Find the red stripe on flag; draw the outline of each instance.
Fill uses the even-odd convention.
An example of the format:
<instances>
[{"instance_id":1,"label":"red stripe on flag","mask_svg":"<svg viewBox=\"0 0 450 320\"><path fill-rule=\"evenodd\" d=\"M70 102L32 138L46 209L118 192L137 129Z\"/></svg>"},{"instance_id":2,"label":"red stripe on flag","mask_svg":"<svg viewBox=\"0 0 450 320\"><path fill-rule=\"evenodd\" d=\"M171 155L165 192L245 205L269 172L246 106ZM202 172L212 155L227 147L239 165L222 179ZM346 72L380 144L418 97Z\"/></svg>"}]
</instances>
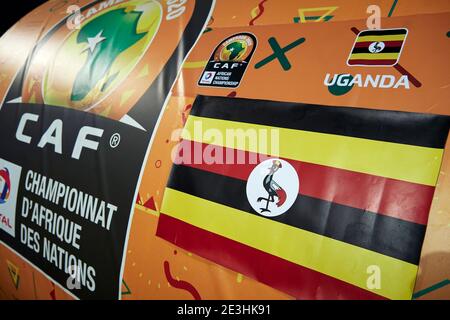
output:
<instances>
[{"instance_id":1,"label":"red stripe on flag","mask_svg":"<svg viewBox=\"0 0 450 320\"><path fill-rule=\"evenodd\" d=\"M435 187L398 180L320 165L283 158L294 167L300 177L300 194L365 210L416 223L426 225ZM184 150L191 150L190 164L182 163L183 165L222 175L246 181L254 168L260 161L259 154L241 151L223 147L224 163L226 160L225 155L234 154L234 160L238 159L236 154L241 153L244 164L209 164L203 163L197 164L193 163L193 153L200 151L202 155L208 145L186 140L182 140L180 147ZM177 163L181 163L181 159L177 159ZM251 161L255 159L257 163Z\"/></svg>"},{"instance_id":2,"label":"red stripe on flag","mask_svg":"<svg viewBox=\"0 0 450 320\"><path fill-rule=\"evenodd\" d=\"M385 47L401 47L403 42L404 41L383 41L383 42L385 45ZM376 41L370 41L368 42L356 42L354 46L355 48L368 47L373 43Z\"/></svg>"},{"instance_id":3,"label":"red stripe on flag","mask_svg":"<svg viewBox=\"0 0 450 320\"><path fill-rule=\"evenodd\" d=\"M161 213L159 219L157 235L187 250L248 276L299 299L340 299L344 300L351 299L374 299L379 300L385 298L342 281L269 254L251 247L207 231Z\"/></svg>"},{"instance_id":4,"label":"red stripe on flag","mask_svg":"<svg viewBox=\"0 0 450 320\"><path fill-rule=\"evenodd\" d=\"M365 59L350 59L348 62L349 65L392 65L396 63L397 61L398 60L386 59L387 60L379 59L375 59L371 60Z\"/></svg>"}]
</instances>

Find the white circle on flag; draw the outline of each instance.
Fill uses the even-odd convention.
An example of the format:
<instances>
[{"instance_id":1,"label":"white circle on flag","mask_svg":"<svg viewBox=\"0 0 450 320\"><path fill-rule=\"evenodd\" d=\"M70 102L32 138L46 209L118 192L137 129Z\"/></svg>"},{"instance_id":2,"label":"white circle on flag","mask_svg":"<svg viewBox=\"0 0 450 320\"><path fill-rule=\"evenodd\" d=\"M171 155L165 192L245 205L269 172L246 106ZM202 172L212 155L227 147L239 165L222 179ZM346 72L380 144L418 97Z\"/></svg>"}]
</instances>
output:
<instances>
[{"instance_id":1,"label":"white circle on flag","mask_svg":"<svg viewBox=\"0 0 450 320\"><path fill-rule=\"evenodd\" d=\"M249 202L252 207L258 214L269 217L273 217L281 215L291 208L297 198L299 190L299 178L297 173L293 166L287 161L279 159L268 159L257 165L250 174L246 187L246 194Z\"/></svg>"},{"instance_id":2,"label":"white circle on flag","mask_svg":"<svg viewBox=\"0 0 450 320\"><path fill-rule=\"evenodd\" d=\"M369 46L369 48L368 48L371 53L378 53L382 51L385 47L385 43L383 42L372 42Z\"/></svg>"}]
</instances>

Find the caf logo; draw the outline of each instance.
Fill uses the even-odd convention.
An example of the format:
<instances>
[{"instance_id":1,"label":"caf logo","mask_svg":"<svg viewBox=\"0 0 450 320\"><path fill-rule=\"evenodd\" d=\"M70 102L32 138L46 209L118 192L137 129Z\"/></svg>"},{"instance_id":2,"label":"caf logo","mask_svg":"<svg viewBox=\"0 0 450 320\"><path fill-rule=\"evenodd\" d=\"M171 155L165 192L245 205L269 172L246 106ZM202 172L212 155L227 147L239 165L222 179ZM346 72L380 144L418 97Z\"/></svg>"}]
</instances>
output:
<instances>
[{"instance_id":1,"label":"caf logo","mask_svg":"<svg viewBox=\"0 0 450 320\"><path fill-rule=\"evenodd\" d=\"M232 35L221 41L214 49L205 67L197 84L200 86L218 87L225 88L234 88L238 87L249 64L257 44L257 39L253 34L245 32Z\"/></svg>"},{"instance_id":2,"label":"caf logo","mask_svg":"<svg viewBox=\"0 0 450 320\"><path fill-rule=\"evenodd\" d=\"M253 169L248 179L246 187L246 192L249 203L255 211L264 216L271 217L281 215L291 208L297 198L299 190L299 178L296 171L289 162L279 159L269 159L262 162Z\"/></svg>"},{"instance_id":3,"label":"caf logo","mask_svg":"<svg viewBox=\"0 0 450 320\"><path fill-rule=\"evenodd\" d=\"M0 204L5 203L9 198L11 186L9 172L7 168L4 168L0 170Z\"/></svg>"},{"instance_id":4,"label":"caf logo","mask_svg":"<svg viewBox=\"0 0 450 320\"><path fill-rule=\"evenodd\" d=\"M101 3L82 13L85 17L82 21L79 29L70 30L64 25L54 32L49 41L36 55L36 63L32 64L23 94L24 102L39 103L44 103L48 105L61 106L87 111L95 107L115 91L129 76L137 67L157 35L163 19L163 9L161 4L154 0L134 0L125 2L119 1L110 1L111 7Z\"/></svg>"},{"instance_id":5,"label":"caf logo","mask_svg":"<svg viewBox=\"0 0 450 320\"><path fill-rule=\"evenodd\" d=\"M245 60L252 52L255 45L254 39L250 36L246 34L239 34L227 39L220 44L214 53L214 60L224 62L241 62Z\"/></svg>"}]
</instances>

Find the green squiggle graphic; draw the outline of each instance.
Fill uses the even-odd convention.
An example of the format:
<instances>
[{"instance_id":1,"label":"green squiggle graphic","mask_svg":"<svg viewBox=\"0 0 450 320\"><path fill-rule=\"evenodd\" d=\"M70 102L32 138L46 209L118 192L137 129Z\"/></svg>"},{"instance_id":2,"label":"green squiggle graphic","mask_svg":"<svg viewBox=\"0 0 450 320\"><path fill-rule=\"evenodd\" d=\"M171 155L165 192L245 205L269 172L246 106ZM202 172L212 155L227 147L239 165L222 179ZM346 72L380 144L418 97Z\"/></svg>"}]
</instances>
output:
<instances>
[{"instance_id":1,"label":"green squiggle graphic","mask_svg":"<svg viewBox=\"0 0 450 320\"><path fill-rule=\"evenodd\" d=\"M427 294L431 292L439 289L445 286L450 284L450 280L448 279L446 279L433 285L429 287L419 291L413 294L412 298L415 299L416 299Z\"/></svg>"}]
</instances>

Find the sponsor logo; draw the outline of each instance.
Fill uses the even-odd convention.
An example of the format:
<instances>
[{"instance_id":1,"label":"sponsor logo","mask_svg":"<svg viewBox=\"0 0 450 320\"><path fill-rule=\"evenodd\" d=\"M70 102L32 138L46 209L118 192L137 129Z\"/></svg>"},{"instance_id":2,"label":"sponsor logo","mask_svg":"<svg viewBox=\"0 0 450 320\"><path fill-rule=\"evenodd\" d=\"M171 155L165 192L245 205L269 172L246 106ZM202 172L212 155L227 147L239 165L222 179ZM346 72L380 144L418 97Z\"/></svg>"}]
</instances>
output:
<instances>
[{"instance_id":1,"label":"sponsor logo","mask_svg":"<svg viewBox=\"0 0 450 320\"><path fill-rule=\"evenodd\" d=\"M200 82L202 84L211 84L213 80L216 73L217 72L211 71L205 71L202 76Z\"/></svg>"},{"instance_id":2,"label":"sponsor logo","mask_svg":"<svg viewBox=\"0 0 450 320\"><path fill-rule=\"evenodd\" d=\"M15 224L16 206L19 182L20 184L21 167L1 158L0 159L0 225L0 229L15 237Z\"/></svg>"},{"instance_id":3,"label":"sponsor logo","mask_svg":"<svg viewBox=\"0 0 450 320\"><path fill-rule=\"evenodd\" d=\"M249 203L255 211L264 216L271 217L281 215L291 208L297 198L299 190L299 178L296 171L289 162L279 159L269 159L262 162L253 169L248 179L246 187L246 192Z\"/></svg>"},{"instance_id":4,"label":"sponsor logo","mask_svg":"<svg viewBox=\"0 0 450 320\"><path fill-rule=\"evenodd\" d=\"M9 198L11 186L10 182L10 178L8 169L6 167L0 170L0 204L5 203Z\"/></svg>"}]
</instances>

